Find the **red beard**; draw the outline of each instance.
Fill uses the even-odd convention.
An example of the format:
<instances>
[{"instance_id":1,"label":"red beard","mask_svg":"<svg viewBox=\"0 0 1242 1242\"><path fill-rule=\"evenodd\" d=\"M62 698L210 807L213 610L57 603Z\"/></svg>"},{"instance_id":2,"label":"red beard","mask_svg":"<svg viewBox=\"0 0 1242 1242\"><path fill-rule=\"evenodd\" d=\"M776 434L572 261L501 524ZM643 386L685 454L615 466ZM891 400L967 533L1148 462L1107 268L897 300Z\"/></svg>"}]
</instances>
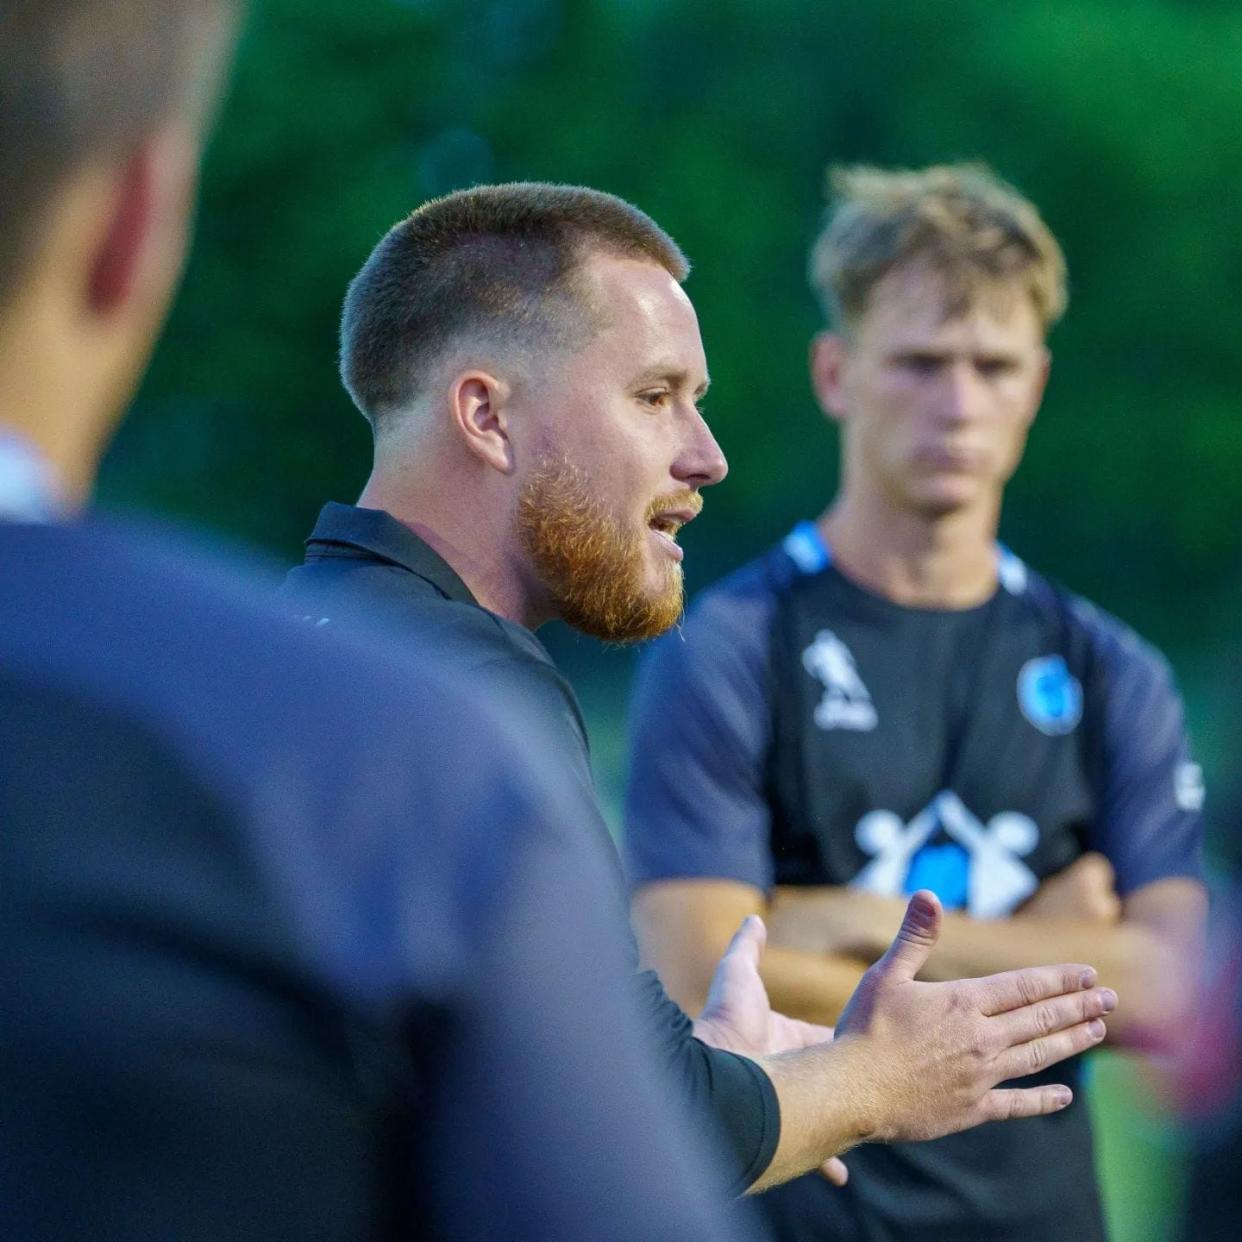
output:
<instances>
[{"instance_id":1,"label":"red beard","mask_svg":"<svg viewBox=\"0 0 1242 1242\"><path fill-rule=\"evenodd\" d=\"M586 474L562 458L548 456L522 487L518 509L519 537L560 617L572 627L609 642L632 642L652 638L666 631L679 620L685 603L681 566L670 561L661 587L653 592L645 588L647 565L645 550L646 529L628 532L594 497Z\"/></svg>"}]
</instances>

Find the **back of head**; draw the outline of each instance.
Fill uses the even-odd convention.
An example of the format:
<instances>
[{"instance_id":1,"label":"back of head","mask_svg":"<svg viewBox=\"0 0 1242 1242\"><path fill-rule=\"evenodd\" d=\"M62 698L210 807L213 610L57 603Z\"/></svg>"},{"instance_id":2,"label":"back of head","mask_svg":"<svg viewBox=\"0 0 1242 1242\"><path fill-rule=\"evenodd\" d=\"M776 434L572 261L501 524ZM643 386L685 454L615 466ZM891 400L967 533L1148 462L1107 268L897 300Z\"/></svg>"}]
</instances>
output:
<instances>
[{"instance_id":1,"label":"back of head","mask_svg":"<svg viewBox=\"0 0 1242 1242\"><path fill-rule=\"evenodd\" d=\"M0 249L0 310L8 304L40 249L39 224L60 185L91 163L120 160L175 112L198 121L214 95L220 48L241 0L5 0L0 7Z\"/></svg>"},{"instance_id":2,"label":"back of head","mask_svg":"<svg viewBox=\"0 0 1242 1242\"><path fill-rule=\"evenodd\" d=\"M541 183L510 183L463 190L426 203L388 232L350 285L344 305L341 334L341 378L354 401L379 435L389 417L418 399L429 373L453 344L484 343L510 353L573 344L598 326L601 315L579 275L586 256L599 252L658 263L681 282L688 272L688 263L672 239L643 212L611 194L585 188Z\"/></svg>"},{"instance_id":3,"label":"back of head","mask_svg":"<svg viewBox=\"0 0 1242 1242\"><path fill-rule=\"evenodd\" d=\"M946 316L961 314L981 293L995 289L1016 290L1028 295L1046 332L1063 313L1067 301L1065 262L1059 245L1033 205L981 164L936 165L919 171L892 171L871 167L834 168L829 175L833 201L826 224L812 250L809 276L830 324L847 334L865 312L874 287L896 269L920 269L935 277L944 291Z\"/></svg>"}]
</instances>

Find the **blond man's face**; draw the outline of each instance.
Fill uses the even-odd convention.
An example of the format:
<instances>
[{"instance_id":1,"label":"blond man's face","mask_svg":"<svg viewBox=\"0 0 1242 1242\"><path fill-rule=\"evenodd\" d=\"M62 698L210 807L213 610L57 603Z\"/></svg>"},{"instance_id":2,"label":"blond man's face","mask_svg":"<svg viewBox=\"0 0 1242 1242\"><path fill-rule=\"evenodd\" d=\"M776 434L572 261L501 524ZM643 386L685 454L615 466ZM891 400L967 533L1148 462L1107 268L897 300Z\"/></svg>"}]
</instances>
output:
<instances>
[{"instance_id":1,"label":"blond man's face","mask_svg":"<svg viewBox=\"0 0 1242 1242\"><path fill-rule=\"evenodd\" d=\"M866 310L848 340L840 343L842 360L829 411L845 425L847 470L898 508L932 519L975 507L992 508L1019 462L1044 389L1049 362L1041 323L1030 298L1020 289L1002 287L985 290L960 313L946 316L944 290L933 275L916 271L896 271L874 288Z\"/></svg>"}]
</instances>

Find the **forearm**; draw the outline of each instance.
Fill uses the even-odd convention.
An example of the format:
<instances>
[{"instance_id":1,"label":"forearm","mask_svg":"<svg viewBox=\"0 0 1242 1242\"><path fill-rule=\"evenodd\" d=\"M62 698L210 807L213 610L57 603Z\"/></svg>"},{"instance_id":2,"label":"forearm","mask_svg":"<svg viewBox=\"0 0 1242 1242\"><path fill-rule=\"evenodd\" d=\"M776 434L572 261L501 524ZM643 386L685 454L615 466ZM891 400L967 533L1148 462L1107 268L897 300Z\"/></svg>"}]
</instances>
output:
<instances>
[{"instance_id":1,"label":"forearm","mask_svg":"<svg viewBox=\"0 0 1242 1242\"><path fill-rule=\"evenodd\" d=\"M1111 1043L1129 1047L1164 1047L1176 1038L1189 997L1184 984L1194 973L1205 910L1203 888L1193 880L1171 877L1135 891L1122 904L1122 917L1109 922L1067 915L1034 917L1023 913L1004 920L977 920L961 913L945 915L939 942L922 974L927 979L971 978L1059 960L1091 962L1103 984L1116 990L1122 1001L1108 1023ZM885 948L899 909L899 901L840 888L778 889L771 921L771 945L814 954L850 953L871 961Z\"/></svg>"},{"instance_id":2,"label":"forearm","mask_svg":"<svg viewBox=\"0 0 1242 1242\"><path fill-rule=\"evenodd\" d=\"M928 979L949 979L973 977L1056 961L1084 961L1096 968L1102 985L1115 989L1122 1003L1109 1020L1109 1042L1126 1044L1128 1027L1143 1020L1147 975L1165 969L1163 951L1147 929L1121 924L1105 928L1091 922L1072 920L974 919L964 915L946 916L941 938L921 976Z\"/></svg>"},{"instance_id":3,"label":"forearm","mask_svg":"<svg viewBox=\"0 0 1242 1242\"><path fill-rule=\"evenodd\" d=\"M760 972L773 1008L792 1017L827 1026L833 1026L869 964L857 958L831 953L812 952L768 943L760 968Z\"/></svg>"},{"instance_id":4,"label":"forearm","mask_svg":"<svg viewBox=\"0 0 1242 1242\"><path fill-rule=\"evenodd\" d=\"M1122 1000L1108 1021L1108 1042L1114 1046L1144 1049L1165 1047L1177 1035L1183 1003L1179 981L1194 973L1187 959L1193 954L1187 937L1169 937L1142 923L1126 920L1111 926L1068 920L977 920L958 916L947 918L940 941L922 977L940 979L971 977L1054 961L1085 961L1096 967L1101 985L1114 989Z\"/></svg>"},{"instance_id":5,"label":"forearm","mask_svg":"<svg viewBox=\"0 0 1242 1242\"><path fill-rule=\"evenodd\" d=\"M763 1174L750 1188L750 1193L766 1190L822 1165L825 1161L864 1141L880 1137L872 1117L869 1084L874 1067L858 1042L851 1037L811 1049L758 1059L773 1084L780 1105L780 1137L774 1156Z\"/></svg>"},{"instance_id":6,"label":"forearm","mask_svg":"<svg viewBox=\"0 0 1242 1242\"><path fill-rule=\"evenodd\" d=\"M702 1010L717 963L744 917L768 912L764 893L757 888L725 881L669 881L646 886L635 896L633 914L644 962L656 970L668 992L688 1013L697 1014ZM773 1007L789 1016L831 1026L847 1001L868 963L849 955L809 951L769 941L759 970Z\"/></svg>"}]
</instances>

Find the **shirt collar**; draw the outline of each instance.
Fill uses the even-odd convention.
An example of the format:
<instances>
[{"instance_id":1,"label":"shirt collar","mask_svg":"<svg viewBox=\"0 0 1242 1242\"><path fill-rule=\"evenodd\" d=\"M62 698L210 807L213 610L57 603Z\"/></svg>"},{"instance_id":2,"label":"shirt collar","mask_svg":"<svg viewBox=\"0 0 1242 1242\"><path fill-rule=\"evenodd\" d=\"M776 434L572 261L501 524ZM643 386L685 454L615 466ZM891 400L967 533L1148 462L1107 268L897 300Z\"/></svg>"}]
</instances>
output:
<instances>
[{"instance_id":1,"label":"shirt collar","mask_svg":"<svg viewBox=\"0 0 1242 1242\"><path fill-rule=\"evenodd\" d=\"M63 495L51 466L29 441L13 433L0 430L0 520L45 523L56 521L64 515L66 508Z\"/></svg>"},{"instance_id":2,"label":"shirt collar","mask_svg":"<svg viewBox=\"0 0 1242 1242\"><path fill-rule=\"evenodd\" d=\"M782 548L803 574L810 575L819 573L833 563L832 551L815 521L803 520L798 523L782 542ZM1026 591L1028 583L1028 571L1025 563L1003 544L998 542L996 546L998 578L1000 585L1013 595L1021 595Z\"/></svg>"},{"instance_id":3,"label":"shirt collar","mask_svg":"<svg viewBox=\"0 0 1242 1242\"><path fill-rule=\"evenodd\" d=\"M478 601L456 572L422 539L386 511L329 502L322 508L314 529L306 541L309 556L314 555L317 545L333 545L354 548L401 567L426 580L448 599L478 606Z\"/></svg>"}]
</instances>

